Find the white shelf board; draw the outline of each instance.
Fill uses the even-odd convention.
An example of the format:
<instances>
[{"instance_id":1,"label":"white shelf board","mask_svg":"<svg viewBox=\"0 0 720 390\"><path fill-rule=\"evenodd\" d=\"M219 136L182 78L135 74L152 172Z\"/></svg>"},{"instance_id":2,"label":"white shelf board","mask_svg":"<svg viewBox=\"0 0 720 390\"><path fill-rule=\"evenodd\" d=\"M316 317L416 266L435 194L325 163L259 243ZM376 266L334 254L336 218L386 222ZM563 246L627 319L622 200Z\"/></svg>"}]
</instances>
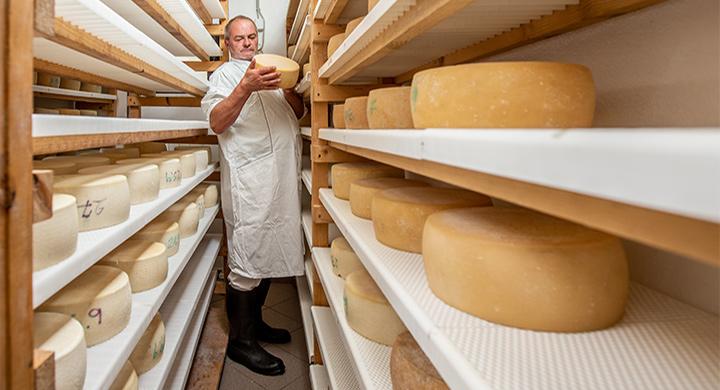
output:
<instances>
[{"instance_id":1,"label":"white shelf board","mask_svg":"<svg viewBox=\"0 0 720 390\"><path fill-rule=\"evenodd\" d=\"M33 273L33 309L37 307L123 242L134 234L195 187L212 173L214 166L210 166L204 171L191 178L183 179L179 187L161 190L158 199L150 202L132 206L128 220L120 224L107 228L79 233L76 252L68 258L50 267Z\"/></svg>"},{"instance_id":2,"label":"white shelf board","mask_svg":"<svg viewBox=\"0 0 720 390\"><path fill-rule=\"evenodd\" d=\"M189 263L191 270L195 270L199 261L199 257L195 257L198 247L198 256L202 255L208 246L215 246L219 248L218 240L202 242L208 228L215 217L219 208L217 206L208 210L200 223L198 230L194 235L181 240L179 251L168 260L168 274L166 280L160 285L152 289L132 295L132 309L130 322L124 330L112 338L87 350L87 369L84 389L105 389L109 388L154 316L176 285L176 282Z\"/></svg>"},{"instance_id":3,"label":"white shelf board","mask_svg":"<svg viewBox=\"0 0 720 390\"><path fill-rule=\"evenodd\" d=\"M208 12L212 18L223 19L227 18L225 10L221 4L219 0L202 0L202 2Z\"/></svg>"},{"instance_id":4,"label":"white shelf board","mask_svg":"<svg viewBox=\"0 0 720 390\"><path fill-rule=\"evenodd\" d=\"M310 378L311 386L312 390L328 390L331 388L329 379L327 371L325 367L326 366L314 364L310 366Z\"/></svg>"},{"instance_id":5,"label":"white shelf board","mask_svg":"<svg viewBox=\"0 0 720 390\"><path fill-rule=\"evenodd\" d=\"M365 0L346 0L343 9L337 19L334 23L342 25L355 18L366 15L368 10L368 2ZM325 18L333 0L319 0L313 13L315 19L323 19Z\"/></svg>"},{"instance_id":6,"label":"white shelf board","mask_svg":"<svg viewBox=\"0 0 720 390\"><path fill-rule=\"evenodd\" d=\"M312 175L311 170L310 168L306 168L301 171L301 176L304 186L308 193L312 193Z\"/></svg>"},{"instance_id":7,"label":"white shelf board","mask_svg":"<svg viewBox=\"0 0 720 390\"><path fill-rule=\"evenodd\" d=\"M314 291L313 290L313 276L314 278L313 266L312 262L311 257L308 257L305 261L305 274L308 290L311 297L312 297Z\"/></svg>"},{"instance_id":8,"label":"white shelf board","mask_svg":"<svg viewBox=\"0 0 720 390\"><path fill-rule=\"evenodd\" d=\"M301 135L308 137L308 138L312 136L311 129L311 127L301 127Z\"/></svg>"},{"instance_id":9,"label":"white shelf board","mask_svg":"<svg viewBox=\"0 0 720 390\"><path fill-rule=\"evenodd\" d=\"M312 26L312 20L308 14L304 23L294 50L292 55L292 59L297 62L302 66L303 60L307 55L309 51L310 47L310 38Z\"/></svg>"},{"instance_id":10,"label":"white shelf board","mask_svg":"<svg viewBox=\"0 0 720 390\"><path fill-rule=\"evenodd\" d=\"M211 236L207 235L206 244L193 258L193 262L182 275L172 292L160 309L160 314L165 326L165 345L162 358L154 368L139 377L139 389L151 390L164 388L176 359L185 342L196 344L198 340L186 340L185 335L199 323L198 328L202 327L207 310L215 285L215 279L214 266L220 247L221 236Z\"/></svg>"},{"instance_id":11,"label":"white shelf board","mask_svg":"<svg viewBox=\"0 0 720 390\"><path fill-rule=\"evenodd\" d=\"M75 97L84 98L100 99L109 100L117 100L117 96L115 95L82 91L78 90L78 91L62 88L57 88L37 85L33 85L32 88L33 92L43 93L55 95L59 95Z\"/></svg>"},{"instance_id":12,"label":"white shelf board","mask_svg":"<svg viewBox=\"0 0 720 390\"><path fill-rule=\"evenodd\" d=\"M208 31L198 16L186 0L157 0L160 5L171 15L173 16L180 25L209 56L222 56L223 53L218 44Z\"/></svg>"},{"instance_id":13,"label":"white shelf board","mask_svg":"<svg viewBox=\"0 0 720 390\"><path fill-rule=\"evenodd\" d=\"M291 30L288 36L288 45L293 45L297 43L300 33L306 22L310 0L300 0L291 28Z\"/></svg>"},{"instance_id":14,"label":"white shelf board","mask_svg":"<svg viewBox=\"0 0 720 390\"><path fill-rule=\"evenodd\" d=\"M306 277L307 276L298 276L296 279L296 285L298 293L301 315L304 331L309 362L312 362L314 351L314 334L311 310L312 302L312 297L309 291L308 284L310 283Z\"/></svg>"},{"instance_id":15,"label":"white shelf board","mask_svg":"<svg viewBox=\"0 0 720 390\"><path fill-rule=\"evenodd\" d=\"M720 222L720 180L716 180L720 163L720 129L714 128L596 128L592 129L462 129L390 130L345 130L321 129L319 138L340 143L384 152L419 160L425 160L614 201L713 222Z\"/></svg>"},{"instance_id":16,"label":"white shelf board","mask_svg":"<svg viewBox=\"0 0 720 390\"><path fill-rule=\"evenodd\" d=\"M314 10L313 11L313 15L314 19L324 19L326 15L330 5L331 4L333 0L318 0Z\"/></svg>"},{"instance_id":17,"label":"white shelf board","mask_svg":"<svg viewBox=\"0 0 720 390\"><path fill-rule=\"evenodd\" d=\"M607 330L582 333L553 333L528 331L493 324L448 306L434 295L427 283L421 255L391 249L375 240L372 222L353 216L348 202L335 198L331 191L322 189L320 197L327 210L386 297L449 386L454 389L511 388L557 389L714 388L720 380L717 364L720 359L720 323L717 317L698 310L638 284L632 284L630 297L623 320Z\"/></svg>"},{"instance_id":18,"label":"white shelf board","mask_svg":"<svg viewBox=\"0 0 720 390\"><path fill-rule=\"evenodd\" d=\"M208 128L208 121L189 120L144 119L136 118L95 117L43 114L32 114L32 137L66 136L77 135L124 133L130 133L154 131L187 130Z\"/></svg>"},{"instance_id":19,"label":"white shelf board","mask_svg":"<svg viewBox=\"0 0 720 390\"><path fill-rule=\"evenodd\" d=\"M311 73L309 72L304 75L304 76L299 83L295 86L295 90L299 95L303 95L311 86Z\"/></svg>"},{"instance_id":20,"label":"white shelf board","mask_svg":"<svg viewBox=\"0 0 720 390\"><path fill-rule=\"evenodd\" d=\"M390 374L390 358L391 348L365 338L353 330L347 321L344 305L344 280L333 273L330 252L329 248L313 248L313 260L327 298L337 323L340 335L361 387L365 389L392 389Z\"/></svg>"},{"instance_id":21,"label":"white shelf board","mask_svg":"<svg viewBox=\"0 0 720 390\"><path fill-rule=\"evenodd\" d=\"M342 341L337 324L330 308L317 306L311 308L319 345L332 389L337 390L350 390L361 389L356 377L349 358Z\"/></svg>"}]
</instances>

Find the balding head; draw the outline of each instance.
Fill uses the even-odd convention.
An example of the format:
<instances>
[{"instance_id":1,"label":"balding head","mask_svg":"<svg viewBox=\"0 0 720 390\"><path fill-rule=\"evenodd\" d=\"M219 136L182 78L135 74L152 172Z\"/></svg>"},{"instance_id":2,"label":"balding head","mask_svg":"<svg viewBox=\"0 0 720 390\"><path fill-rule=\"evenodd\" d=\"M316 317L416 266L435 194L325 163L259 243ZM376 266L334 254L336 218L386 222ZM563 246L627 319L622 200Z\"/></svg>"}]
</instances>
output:
<instances>
[{"instance_id":1,"label":"balding head","mask_svg":"<svg viewBox=\"0 0 720 390\"><path fill-rule=\"evenodd\" d=\"M251 18L242 15L238 15L229 20L225 27L225 43L230 53L231 57L236 59L251 60L256 53L258 45L258 35L257 28L254 22Z\"/></svg>"}]
</instances>

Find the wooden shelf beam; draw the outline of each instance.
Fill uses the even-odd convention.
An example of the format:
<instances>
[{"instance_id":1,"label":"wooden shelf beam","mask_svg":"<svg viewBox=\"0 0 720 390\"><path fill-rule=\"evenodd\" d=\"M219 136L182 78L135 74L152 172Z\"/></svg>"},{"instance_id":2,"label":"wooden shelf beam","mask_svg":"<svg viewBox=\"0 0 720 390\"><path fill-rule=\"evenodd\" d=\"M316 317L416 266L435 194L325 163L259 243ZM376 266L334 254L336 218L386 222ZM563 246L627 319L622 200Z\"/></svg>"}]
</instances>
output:
<instances>
[{"instance_id":1,"label":"wooden shelf beam","mask_svg":"<svg viewBox=\"0 0 720 390\"><path fill-rule=\"evenodd\" d=\"M144 132L117 132L102 134L78 135L55 136L41 137L34 137L32 141L32 150L34 155L42 155L89 148L108 147L120 144L127 144L198 136L207 134L207 128L200 129L178 130L146 131Z\"/></svg>"},{"instance_id":2,"label":"wooden shelf beam","mask_svg":"<svg viewBox=\"0 0 720 390\"><path fill-rule=\"evenodd\" d=\"M188 4L192 7L196 14L201 20L205 24L212 24L212 18L209 12L206 8L201 0L188 0Z\"/></svg>"},{"instance_id":3,"label":"wooden shelf beam","mask_svg":"<svg viewBox=\"0 0 720 390\"><path fill-rule=\"evenodd\" d=\"M227 61L188 61L184 63L195 71L202 72L213 72ZM225 45L220 45L223 46Z\"/></svg>"},{"instance_id":4,"label":"wooden shelf beam","mask_svg":"<svg viewBox=\"0 0 720 390\"><path fill-rule=\"evenodd\" d=\"M138 99L139 105L144 106L166 106L189 107L200 107L202 98L198 97L140 97Z\"/></svg>"},{"instance_id":5,"label":"wooden shelf beam","mask_svg":"<svg viewBox=\"0 0 720 390\"><path fill-rule=\"evenodd\" d=\"M136 93L140 95L150 96L154 96L155 92L144 88L120 82L107 78L89 73L69 67L61 65L35 58L33 61L33 67L35 71L45 72L63 77L71 78L86 82L124 91Z\"/></svg>"},{"instance_id":6,"label":"wooden shelf beam","mask_svg":"<svg viewBox=\"0 0 720 390\"><path fill-rule=\"evenodd\" d=\"M326 14L324 20L324 24L335 24L340 16L344 10L349 0L333 0L329 6Z\"/></svg>"}]
</instances>

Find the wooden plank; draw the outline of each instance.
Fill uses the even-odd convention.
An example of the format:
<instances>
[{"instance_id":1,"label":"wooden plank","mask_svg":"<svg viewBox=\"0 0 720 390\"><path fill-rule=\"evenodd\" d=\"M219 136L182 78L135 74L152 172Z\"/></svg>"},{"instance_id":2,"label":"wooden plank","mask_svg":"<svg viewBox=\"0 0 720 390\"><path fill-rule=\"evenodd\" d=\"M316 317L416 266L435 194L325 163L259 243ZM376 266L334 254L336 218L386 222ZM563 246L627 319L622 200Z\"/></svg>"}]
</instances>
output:
<instances>
[{"instance_id":1,"label":"wooden plank","mask_svg":"<svg viewBox=\"0 0 720 390\"><path fill-rule=\"evenodd\" d=\"M333 222L333 220L329 213L325 208L323 204L318 205L313 205L312 208L312 214L311 212L313 222L319 224L328 224Z\"/></svg>"},{"instance_id":2,"label":"wooden plank","mask_svg":"<svg viewBox=\"0 0 720 390\"><path fill-rule=\"evenodd\" d=\"M318 163L327 163L350 162L365 161L366 159L329 146L320 144L320 145L315 144L311 146L311 161Z\"/></svg>"},{"instance_id":3,"label":"wooden plank","mask_svg":"<svg viewBox=\"0 0 720 390\"><path fill-rule=\"evenodd\" d=\"M463 169L432 162L416 160L361 148L330 142L331 146L374 160L401 168L428 177L494 197L635 241L702 261L716 266L720 265L720 225L712 223L579 194Z\"/></svg>"},{"instance_id":4,"label":"wooden plank","mask_svg":"<svg viewBox=\"0 0 720 390\"><path fill-rule=\"evenodd\" d=\"M53 214L53 188L54 176L52 170L48 170L32 169L33 183L33 223L43 221L51 218Z\"/></svg>"},{"instance_id":5,"label":"wooden plank","mask_svg":"<svg viewBox=\"0 0 720 390\"><path fill-rule=\"evenodd\" d=\"M113 146L120 144L125 144L163 140L185 137L202 135L207 133L207 128L201 129L175 130L158 131L136 132L118 132L102 134L78 135L39 137L32 138L32 151L34 155L38 155L56 153L81 149Z\"/></svg>"},{"instance_id":6,"label":"wooden plank","mask_svg":"<svg viewBox=\"0 0 720 390\"><path fill-rule=\"evenodd\" d=\"M325 24L335 24L340 16L344 10L349 0L332 0L332 3L329 5L324 21Z\"/></svg>"},{"instance_id":7,"label":"wooden plank","mask_svg":"<svg viewBox=\"0 0 720 390\"><path fill-rule=\"evenodd\" d=\"M391 87L394 84L381 84L359 85L346 85L342 86L336 85L318 84L320 85L313 85L313 90L312 95L315 102L329 103L340 102L344 102L345 99L358 96L367 96L371 90L379 88Z\"/></svg>"},{"instance_id":8,"label":"wooden plank","mask_svg":"<svg viewBox=\"0 0 720 390\"><path fill-rule=\"evenodd\" d=\"M224 37L224 29L225 23L221 24L205 24L205 28L206 28L210 35Z\"/></svg>"},{"instance_id":9,"label":"wooden plank","mask_svg":"<svg viewBox=\"0 0 720 390\"><path fill-rule=\"evenodd\" d=\"M202 72L213 72L227 61L186 61L185 64L195 71ZM224 51L224 44L221 45Z\"/></svg>"},{"instance_id":10,"label":"wooden plank","mask_svg":"<svg viewBox=\"0 0 720 390\"><path fill-rule=\"evenodd\" d=\"M185 389L188 390L195 390L218 389L221 381L225 358L225 353L228 341L228 330L229 326L225 309L225 298L221 295L213 295L200 338L198 346L193 359Z\"/></svg>"},{"instance_id":11,"label":"wooden plank","mask_svg":"<svg viewBox=\"0 0 720 390\"><path fill-rule=\"evenodd\" d=\"M189 137L185 137L172 140L172 143L185 144L200 144L207 145L218 144L218 140L216 135L212 135L204 134L204 135Z\"/></svg>"},{"instance_id":12,"label":"wooden plank","mask_svg":"<svg viewBox=\"0 0 720 390\"><path fill-rule=\"evenodd\" d=\"M94 98L90 97L78 96L73 96L56 94L44 92L34 92L33 95L38 98L46 98L58 100L71 101L80 101L84 102L93 103L111 104L115 101L111 99Z\"/></svg>"},{"instance_id":13,"label":"wooden plank","mask_svg":"<svg viewBox=\"0 0 720 390\"><path fill-rule=\"evenodd\" d=\"M34 29L36 35L46 37L54 35L54 0L34 0Z\"/></svg>"},{"instance_id":14,"label":"wooden plank","mask_svg":"<svg viewBox=\"0 0 720 390\"><path fill-rule=\"evenodd\" d=\"M205 7L201 0L187 0L188 4L192 7L196 14L201 20L205 24L212 24L212 18L209 12Z\"/></svg>"},{"instance_id":15,"label":"wooden plank","mask_svg":"<svg viewBox=\"0 0 720 390\"><path fill-rule=\"evenodd\" d=\"M139 104L142 106L168 106L191 107L200 107L202 98L200 97L139 97Z\"/></svg>"},{"instance_id":16,"label":"wooden plank","mask_svg":"<svg viewBox=\"0 0 720 390\"><path fill-rule=\"evenodd\" d=\"M35 383L34 390L55 390L55 362L53 351L36 350L33 351L33 363L34 381Z\"/></svg>"},{"instance_id":17,"label":"wooden plank","mask_svg":"<svg viewBox=\"0 0 720 390\"><path fill-rule=\"evenodd\" d=\"M154 96L156 92L144 88L120 82L107 78L72 68L35 58L33 61L33 67L35 71L47 72L52 74L75 79L86 82L96 84L129 92L133 92L141 95L150 96Z\"/></svg>"},{"instance_id":18,"label":"wooden plank","mask_svg":"<svg viewBox=\"0 0 720 390\"><path fill-rule=\"evenodd\" d=\"M312 31L311 42L328 42L331 37L345 32L345 27L338 25L334 25L320 25Z\"/></svg>"},{"instance_id":19,"label":"wooden plank","mask_svg":"<svg viewBox=\"0 0 720 390\"><path fill-rule=\"evenodd\" d=\"M141 8L153 19L159 24L191 52L200 59L209 60L209 55L181 25L155 0L131 0Z\"/></svg>"}]
</instances>

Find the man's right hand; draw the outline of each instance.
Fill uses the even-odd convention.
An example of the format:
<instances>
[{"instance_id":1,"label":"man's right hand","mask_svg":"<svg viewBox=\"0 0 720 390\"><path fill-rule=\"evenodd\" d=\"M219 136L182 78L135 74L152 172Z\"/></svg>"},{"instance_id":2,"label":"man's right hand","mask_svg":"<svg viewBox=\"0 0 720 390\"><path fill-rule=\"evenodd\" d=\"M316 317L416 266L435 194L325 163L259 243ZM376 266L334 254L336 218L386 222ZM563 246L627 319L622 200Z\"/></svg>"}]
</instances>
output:
<instances>
[{"instance_id":1,"label":"man's right hand","mask_svg":"<svg viewBox=\"0 0 720 390\"><path fill-rule=\"evenodd\" d=\"M263 90L271 90L279 88L281 74L276 71L276 67L262 67L256 68L256 63L254 58L250 63L250 64L240 83L241 86L245 91L252 92Z\"/></svg>"}]
</instances>

